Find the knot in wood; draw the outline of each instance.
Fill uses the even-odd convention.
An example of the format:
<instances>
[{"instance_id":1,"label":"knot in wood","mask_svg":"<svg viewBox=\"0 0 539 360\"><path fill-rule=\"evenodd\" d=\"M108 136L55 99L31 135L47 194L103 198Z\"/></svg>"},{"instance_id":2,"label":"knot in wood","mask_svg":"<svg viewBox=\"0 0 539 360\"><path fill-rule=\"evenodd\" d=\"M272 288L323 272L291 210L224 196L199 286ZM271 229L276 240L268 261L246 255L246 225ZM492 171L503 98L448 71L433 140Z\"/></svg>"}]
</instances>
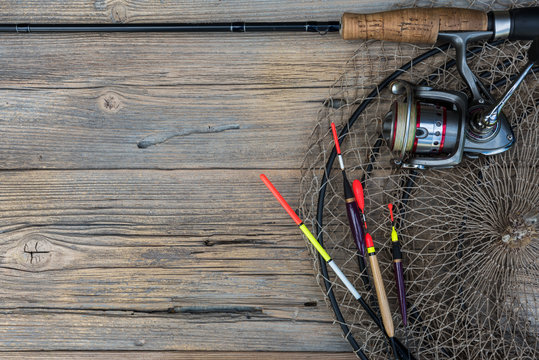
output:
<instances>
[{"instance_id":1,"label":"knot in wood","mask_svg":"<svg viewBox=\"0 0 539 360\"><path fill-rule=\"evenodd\" d=\"M114 23L123 23L127 22L128 16L127 9L123 0L112 1L104 0L94 0L94 7L96 10L105 12L110 11L110 17Z\"/></svg>"},{"instance_id":2,"label":"knot in wood","mask_svg":"<svg viewBox=\"0 0 539 360\"><path fill-rule=\"evenodd\" d=\"M37 234L30 234L21 240L20 244L21 254L21 260L24 265L34 267L43 267L47 265L50 261L52 256L52 246L50 242L44 236Z\"/></svg>"},{"instance_id":3,"label":"knot in wood","mask_svg":"<svg viewBox=\"0 0 539 360\"><path fill-rule=\"evenodd\" d=\"M127 9L123 4L117 3L112 8L111 13L111 17L114 22L119 23L123 23L127 22L128 18Z\"/></svg>"},{"instance_id":4,"label":"knot in wood","mask_svg":"<svg viewBox=\"0 0 539 360\"><path fill-rule=\"evenodd\" d=\"M120 98L118 95L112 92L109 92L99 97L98 104L99 106L104 112L115 113L119 111L122 105Z\"/></svg>"}]
</instances>

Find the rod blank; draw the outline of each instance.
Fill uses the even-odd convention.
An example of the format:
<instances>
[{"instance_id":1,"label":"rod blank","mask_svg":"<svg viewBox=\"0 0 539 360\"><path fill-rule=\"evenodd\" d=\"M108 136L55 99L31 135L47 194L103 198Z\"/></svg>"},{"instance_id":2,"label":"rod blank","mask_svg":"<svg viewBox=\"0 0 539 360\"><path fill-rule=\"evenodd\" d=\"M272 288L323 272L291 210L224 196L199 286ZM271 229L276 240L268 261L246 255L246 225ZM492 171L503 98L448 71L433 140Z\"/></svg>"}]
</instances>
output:
<instances>
[{"instance_id":1,"label":"rod blank","mask_svg":"<svg viewBox=\"0 0 539 360\"><path fill-rule=\"evenodd\" d=\"M316 32L320 33L333 32L337 32L341 29L339 21L331 21L329 22L291 22L287 23L275 22L259 22L249 23L245 22L237 23L179 24L168 24L164 23L148 24L20 24L0 24L0 32L23 33L61 33L66 32L70 33L77 32Z\"/></svg>"}]
</instances>

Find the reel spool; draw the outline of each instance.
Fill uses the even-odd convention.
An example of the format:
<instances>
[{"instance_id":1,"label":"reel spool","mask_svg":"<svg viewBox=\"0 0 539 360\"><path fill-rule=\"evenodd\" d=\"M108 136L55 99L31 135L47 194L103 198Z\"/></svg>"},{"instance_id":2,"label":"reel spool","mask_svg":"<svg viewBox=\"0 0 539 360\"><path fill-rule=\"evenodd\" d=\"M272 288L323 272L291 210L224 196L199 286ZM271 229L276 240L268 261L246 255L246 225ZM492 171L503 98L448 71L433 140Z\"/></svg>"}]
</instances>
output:
<instances>
[{"instance_id":1,"label":"reel spool","mask_svg":"<svg viewBox=\"0 0 539 360\"><path fill-rule=\"evenodd\" d=\"M384 138L390 147L392 151L401 152L409 152L428 155L437 154L451 154L456 150L458 130L460 120L460 116L457 111L444 105L441 105L417 101L410 105L411 115L409 121L406 116L408 105L405 103L395 101L392 106L385 119L383 125L383 134Z\"/></svg>"},{"instance_id":2,"label":"reel spool","mask_svg":"<svg viewBox=\"0 0 539 360\"><path fill-rule=\"evenodd\" d=\"M485 34L456 33L442 35L457 48L457 69L473 95L469 97L463 92L439 90L424 86L416 86L405 81L396 81L391 84L391 92L396 95L405 95L406 100L397 100L391 106L382 123L382 134L391 151L399 153L401 157L394 159L394 163L405 168L451 168L460 163L464 155L471 158L476 158L480 155L494 155L508 150L514 144L514 135L507 119L501 109L519 86L538 60L538 38L534 41L528 53L529 61L513 84L497 103L467 66L465 55L467 42L484 38Z\"/></svg>"},{"instance_id":3,"label":"reel spool","mask_svg":"<svg viewBox=\"0 0 539 360\"><path fill-rule=\"evenodd\" d=\"M403 164L407 153L411 153L431 157L438 156L440 160L428 159L431 166L436 161L441 161L459 151L459 135L463 121L465 99L464 94L455 92L442 94L446 97L451 97L452 103L444 99L431 89L426 87L414 88L412 84L405 82L394 82L391 86L391 91L395 94L399 94L406 90L407 96L407 102L395 101L386 115L382 125L382 134L391 150L401 154L401 160L397 160L396 164ZM428 92L430 99L415 99L414 91Z\"/></svg>"}]
</instances>

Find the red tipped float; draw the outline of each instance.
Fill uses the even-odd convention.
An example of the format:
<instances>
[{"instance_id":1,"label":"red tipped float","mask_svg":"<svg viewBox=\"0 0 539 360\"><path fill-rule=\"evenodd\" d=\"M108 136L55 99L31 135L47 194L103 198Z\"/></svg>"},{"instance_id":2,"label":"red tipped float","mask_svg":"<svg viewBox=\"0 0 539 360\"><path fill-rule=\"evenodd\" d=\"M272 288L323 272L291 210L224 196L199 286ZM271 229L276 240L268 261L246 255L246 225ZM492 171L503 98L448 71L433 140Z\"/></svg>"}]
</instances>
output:
<instances>
[{"instance_id":1,"label":"red tipped float","mask_svg":"<svg viewBox=\"0 0 539 360\"><path fill-rule=\"evenodd\" d=\"M356 180L353 181L353 190L355 198L359 208L364 214L364 196L363 187L360 181L356 179Z\"/></svg>"},{"instance_id":2,"label":"red tipped float","mask_svg":"<svg viewBox=\"0 0 539 360\"><path fill-rule=\"evenodd\" d=\"M260 177L261 179L278 201L285 210L292 218L297 225L301 225L302 221L296 213L290 206L277 190L267 177L263 174L261 174Z\"/></svg>"},{"instance_id":3,"label":"red tipped float","mask_svg":"<svg viewBox=\"0 0 539 360\"><path fill-rule=\"evenodd\" d=\"M335 125L332 121L331 126L332 132L335 145L337 153L338 155L339 153L340 156L341 152L340 146L336 129Z\"/></svg>"},{"instance_id":4,"label":"red tipped float","mask_svg":"<svg viewBox=\"0 0 539 360\"><path fill-rule=\"evenodd\" d=\"M372 238L370 234L371 233L367 233L365 239L366 247L369 248L374 247L373 239Z\"/></svg>"}]
</instances>

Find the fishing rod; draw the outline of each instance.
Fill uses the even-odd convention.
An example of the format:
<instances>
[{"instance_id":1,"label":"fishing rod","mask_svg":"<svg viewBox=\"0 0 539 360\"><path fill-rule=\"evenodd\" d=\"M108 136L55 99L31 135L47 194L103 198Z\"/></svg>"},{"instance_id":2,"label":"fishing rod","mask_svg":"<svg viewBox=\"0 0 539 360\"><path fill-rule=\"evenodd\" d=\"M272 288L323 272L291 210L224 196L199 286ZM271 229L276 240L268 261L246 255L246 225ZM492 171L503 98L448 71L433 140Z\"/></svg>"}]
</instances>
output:
<instances>
[{"instance_id":1,"label":"fishing rod","mask_svg":"<svg viewBox=\"0 0 539 360\"><path fill-rule=\"evenodd\" d=\"M496 38L503 36L513 39L533 39L536 33L536 26L539 15L538 8L526 8L514 9L507 12L484 12L477 10L457 8L409 8L368 14L344 13L339 21L311 22L232 22L210 23L159 23L137 24L86 24L82 23L64 24L0 24L0 32L17 33L94 32L313 32L318 33L339 32L344 40L363 39L371 39L401 42L433 44L438 40L439 33L466 31L490 31Z\"/></svg>"},{"instance_id":2,"label":"fishing rod","mask_svg":"<svg viewBox=\"0 0 539 360\"><path fill-rule=\"evenodd\" d=\"M206 24L202 23L181 24L169 23L129 24L16 24L0 24L0 32L31 33L66 33L89 32L185 32L189 33L198 32L211 32L215 33L226 32L242 33L243 32L313 32L317 33L340 32L340 21L329 21L327 22L251 22L211 23Z\"/></svg>"},{"instance_id":3,"label":"fishing rod","mask_svg":"<svg viewBox=\"0 0 539 360\"><path fill-rule=\"evenodd\" d=\"M408 350L397 338L393 336L393 329L384 329L385 321L383 324L366 302L363 299L357 290L343 273L335 262L306 226L301 219L286 201L267 177L261 173L260 178L285 210L304 234L322 258L332 269L348 290L365 310L377 325L388 338L392 347L396 359L405 359L414 360L414 357L410 354ZM357 352L361 359L366 359L364 354L358 347Z\"/></svg>"}]
</instances>

